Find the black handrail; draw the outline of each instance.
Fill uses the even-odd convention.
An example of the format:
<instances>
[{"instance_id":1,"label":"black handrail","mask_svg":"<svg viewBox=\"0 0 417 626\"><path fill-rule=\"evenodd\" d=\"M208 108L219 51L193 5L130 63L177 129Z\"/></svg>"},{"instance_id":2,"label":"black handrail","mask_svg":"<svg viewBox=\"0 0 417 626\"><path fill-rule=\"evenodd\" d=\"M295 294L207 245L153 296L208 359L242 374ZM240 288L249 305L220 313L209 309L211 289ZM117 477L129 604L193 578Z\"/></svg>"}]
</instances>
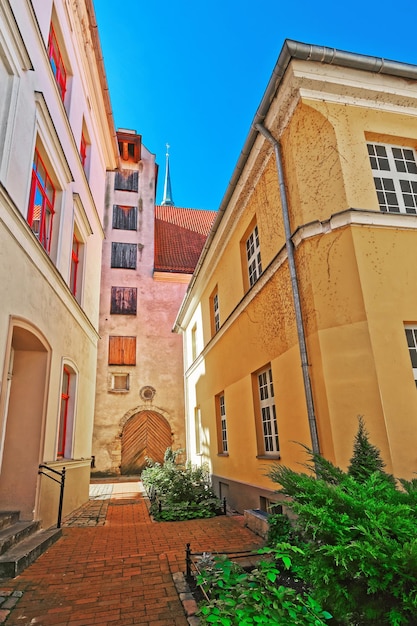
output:
<instances>
[{"instance_id":1,"label":"black handrail","mask_svg":"<svg viewBox=\"0 0 417 626\"><path fill-rule=\"evenodd\" d=\"M226 552L220 552L216 551L210 554L214 556L226 556L231 560L235 560L240 558L257 557L259 554L259 548L254 549L244 550L230 550ZM193 557L200 557L204 556L205 552L191 552L191 544L187 542L186 547L185 555L186 569L186 577L190 578L192 575L192 566L194 565L195 569L198 571L195 561L194 562Z\"/></svg>"},{"instance_id":2,"label":"black handrail","mask_svg":"<svg viewBox=\"0 0 417 626\"><path fill-rule=\"evenodd\" d=\"M60 485L60 494L58 510L57 528L61 528L62 511L64 491L66 470L64 466L61 471L56 470L44 464L40 464L38 474L44 475ZM45 469L61 477L59 480L41 470Z\"/></svg>"}]
</instances>

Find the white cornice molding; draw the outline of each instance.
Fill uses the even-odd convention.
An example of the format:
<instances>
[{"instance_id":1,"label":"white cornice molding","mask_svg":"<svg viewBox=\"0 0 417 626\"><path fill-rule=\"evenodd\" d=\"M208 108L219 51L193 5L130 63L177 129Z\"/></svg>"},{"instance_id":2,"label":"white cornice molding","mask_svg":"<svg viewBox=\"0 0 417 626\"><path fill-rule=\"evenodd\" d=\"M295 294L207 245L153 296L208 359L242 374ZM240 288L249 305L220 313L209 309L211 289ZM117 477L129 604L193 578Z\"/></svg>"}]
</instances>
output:
<instances>
[{"instance_id":1,"label":"white cornice molding","mask_svg":"<svg viewBox=\"0 0 417 626\"><path fill-rule=\"evenodd\" d=\"M11 51L7 45L7 49L9 54L8 59L10 63L12 57L14 66L12 69L13 74L18 74L17 67L24 71L33 70L33 66L26 46L21 34L12 9L9 0L5 0L5 2L0 2L0 21L3 25L0 34L0 49L5 47L5 40L4 38L6 30L5 25L13 44L13 51Z\"/></svg>"},{"instance_id":2,"label":"white cornice molding","mask_svg":"<svg viewBox=\"0 0 417 626\"><path fill-rule=\"evenodd\" d=\"M296 248L300 247L306 240L327 234L349 226L360 226L409 230L417 230L417 215L395 214L377 211L348 208L349 209L333 215L328 220L311 222L297 228L292 235L292 242ZM237 319L275 274L278 269L287 259L286 246L282 246L274 258L251 289L246 293L221 326L218 332L210 339L197 359L186 371L187 378L200 366L202 361Z\"/></svg>"},{"instance_id":3,"label":"white cornice molding","mask_svg":"<svg viewBox=\"0 0 417 626\"><path fill-rule=\"evenodd\" d=\"M20 256L30 264L34 272L39 272L57 297L63 304L79 326L86 334L92 343L96 344L99 337L98 331L72 294L66 282L57 268L32 232L26 220L18 210L2 185L0 185L0 201L1 213L0 222L4 227L7 236L13 239L20 250Z\"/></svg>"}]
</instances>

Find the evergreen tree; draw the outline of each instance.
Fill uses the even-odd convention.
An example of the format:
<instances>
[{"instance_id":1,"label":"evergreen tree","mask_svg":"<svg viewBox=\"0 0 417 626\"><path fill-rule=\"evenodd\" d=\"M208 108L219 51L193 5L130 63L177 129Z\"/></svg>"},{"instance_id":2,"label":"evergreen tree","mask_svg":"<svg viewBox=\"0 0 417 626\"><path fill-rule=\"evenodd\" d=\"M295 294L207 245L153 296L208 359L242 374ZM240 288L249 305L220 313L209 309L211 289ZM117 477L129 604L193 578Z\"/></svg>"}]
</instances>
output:
<instances>
[{"instance_id":1,"label":"evergreen tree","mask_svg":"<svg viewBox=\"0 0 417 626\"><path fill-rule=\"evenodd\" d=\"M375 472L380 472L384 475L383 468L386 466L381 457L379 449L369 441L369 434L366 429L363 416L359 416L358 419L359 424L357 433L354 442L353 455L350 460L350 464L348 468L348 474L356 480L360 482L364 482Z\"/></svg>"}]
</instances>

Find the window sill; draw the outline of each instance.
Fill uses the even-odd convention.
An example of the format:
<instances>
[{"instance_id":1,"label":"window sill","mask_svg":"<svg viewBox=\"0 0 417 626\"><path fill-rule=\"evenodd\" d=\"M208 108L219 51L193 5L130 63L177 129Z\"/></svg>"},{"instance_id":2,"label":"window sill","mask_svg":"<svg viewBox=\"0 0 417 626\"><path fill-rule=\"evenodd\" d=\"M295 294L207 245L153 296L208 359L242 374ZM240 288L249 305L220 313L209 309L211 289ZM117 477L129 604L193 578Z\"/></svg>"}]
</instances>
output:
<instances>
[{"instance_id":1,"label":"window sill","mask_svg":"<svg viewBox=\"0 0 417 626\"><path fill-rule=\"evenodd\" d=\"M229 453L228 452L226 453L218 453L217 456L220 457L229 457Z\"/></svg>"},{"instance_id":2,"label":"window sill","mask_svg":"<svg viewBox=\"0 0 417 626\"><path fill-rule=\"evenodd\" d=\"M280 460L281 458L281 457L280 453L274 453L276 454L267 455L263 454L259 455L256 456L257 459L266 460Z\"/></svg>"},{"instance_id":3,"label":"window sill","mask_svg":"<svg viewBox=\"0 0 417 626\"><path fill-rule=\"evenodd\" d=\"M115 389L109 389L108 391L109 393L124 394L128 393L131 390L125 389L119 389L121 390Z\"/></svg>"}]
</instances>

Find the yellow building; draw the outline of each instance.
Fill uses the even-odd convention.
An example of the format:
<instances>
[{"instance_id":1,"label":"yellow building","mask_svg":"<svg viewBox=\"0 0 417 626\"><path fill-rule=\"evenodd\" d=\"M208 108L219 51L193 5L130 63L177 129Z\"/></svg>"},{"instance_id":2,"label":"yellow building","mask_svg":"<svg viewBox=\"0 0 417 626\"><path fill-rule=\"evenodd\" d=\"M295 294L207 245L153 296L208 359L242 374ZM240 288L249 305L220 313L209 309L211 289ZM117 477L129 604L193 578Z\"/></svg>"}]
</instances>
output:
<instances>
[{"instance_id":1,"label":"yellow building","mask_svg":"<svg viewBox=\"0 0 417 626\"><path fill-rule=\"evenodd\" d=\"M91 457L97 355L101 261L106 170L117 167L118 151L92 0L69 3L62 0L15 0L0 2L0 420L0 511L20 511L20 520L39 521L45 529L57 523L60 487L51 477L59 481L65 466L66 476L62 515L67 514L88 500Z\"/></svg>"},{"instance_id":2,"label":"yellow building","mask_svg":"<svg viewBox=\"0 0 417 626\"><path fill-rule=\"evenodd\" d=\"M267 507L276 486L264 475L273 462L299 469L306 458L301 442L345 469L350 460L358 415L363 415L372 442L380 448L388 472L410 479L417 470L417 266L414 260L417 248L417 66L286 40L260 104L204 252L176 320L175 329L184 334L187 440L190 460L195 463L208 462L218 492L235 509Z\"/></svg>"}]
</instances>

